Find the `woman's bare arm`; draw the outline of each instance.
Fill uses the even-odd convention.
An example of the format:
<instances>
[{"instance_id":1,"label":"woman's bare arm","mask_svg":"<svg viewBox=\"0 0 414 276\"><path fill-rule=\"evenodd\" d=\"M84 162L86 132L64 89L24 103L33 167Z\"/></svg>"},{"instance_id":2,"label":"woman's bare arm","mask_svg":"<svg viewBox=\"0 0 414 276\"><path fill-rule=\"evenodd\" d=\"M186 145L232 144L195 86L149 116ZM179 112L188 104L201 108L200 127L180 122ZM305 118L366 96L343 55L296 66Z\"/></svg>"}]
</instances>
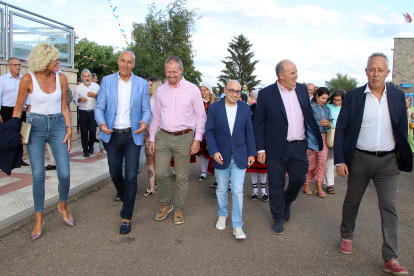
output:
<instances>
[{"instance_id":1,"label":"woman's bare arm","mask_svg":"<svg viewBox=\"0 0 414 276\"><path fill-rule=\"evenodd\" d=\"M22 78L19 85L19 90L16 105L15 105L12 117L16 117L21 118L22 111L24 103L28 95L32 90L33 88L31 75L29 74L25 74Z\"/></svg>"}]
</instances>

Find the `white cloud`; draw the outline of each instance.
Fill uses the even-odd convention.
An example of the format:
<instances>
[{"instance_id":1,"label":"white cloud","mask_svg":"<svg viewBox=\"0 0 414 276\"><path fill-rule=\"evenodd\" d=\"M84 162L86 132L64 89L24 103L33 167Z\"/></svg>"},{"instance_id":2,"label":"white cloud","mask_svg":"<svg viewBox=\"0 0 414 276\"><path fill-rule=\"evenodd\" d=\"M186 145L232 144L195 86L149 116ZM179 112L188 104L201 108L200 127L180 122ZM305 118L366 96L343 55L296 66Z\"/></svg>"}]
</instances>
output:
<instances>
[{"instance_id":1,"label":"white cloud","mask_svg":"<svg viewBox=\"0 0 414 276\"><path fill-rule=\"evenodd\" d=\"M384 10L389 10L389 7L385 5L381 4L377 4L378 8Z\"/></svg>"},{"instance_id":2,"label":"white cloud","mask_svg":"<svg viewBox=\"0 0 414 276\"><path fill-rule=\"evenodd\" d=\"M364 16L363 21L370 23L377 24L385 24L386 22L383 18L370 14Z\"/></svg>"},{"instance_id":3,"label":"white cloud","mask_svg":"<svg viewBox=\"0 0 414 276\"><path fill-rule=\"evenodd\" d=\"M302 5L291 9L285 8L278 3L272 0L263 0L259 3L248 0L230 0L226 1L216 0L202 0L188 4L193 8L199 8L202 13L208 18L220 18L221 21L244 22L245 24L254 23L263 25L263 21L268 25L285 23L292 27L297 27L304 24L310 24L314 26L322 26L323 24L327 24L335 26L339 26L339 21L340 15L336 12L332 10L326 10L320 7L309 5Z\"/></svg>"}]
</instances>

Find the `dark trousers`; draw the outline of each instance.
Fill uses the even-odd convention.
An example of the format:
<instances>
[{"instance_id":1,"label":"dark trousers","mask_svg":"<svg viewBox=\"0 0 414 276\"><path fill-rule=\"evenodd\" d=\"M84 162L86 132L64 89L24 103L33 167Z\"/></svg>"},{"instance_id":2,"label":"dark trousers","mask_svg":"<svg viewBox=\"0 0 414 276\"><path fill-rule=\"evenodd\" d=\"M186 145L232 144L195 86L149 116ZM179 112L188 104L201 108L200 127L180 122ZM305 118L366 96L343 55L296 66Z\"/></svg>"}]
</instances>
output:
<instances>
[{"instance_id":1,"label":"dark trousers","mask_svg":"<svg viewBox=\"0 0 414 276\"><path fill-rule=\"evenodd\" d=\"M274 159L266 158L266 163L268 171L269 187L269 202L271 213L274 219L284 218L285 203L290 204L296 199L302 186L306 179L306 173L307 175L309 165L307 155L307 142L304 140L299 143L288 143L284 154L281 159ZM286 171L289 176L289 183L287 189L284 191Z\"/></svg>"},{"instance_id":2,"label":"dark trousers","mask_svg":"<svg viewBox=\"0 0 414 276\"><path fill-rule=\"evenodd\" d=\"M0 114L2 117L3 122L5 122L12 118L14 107L1 106ZM24 110L22 113L21 120L22 122L26 122L26 113Z\"/></svg>"},{"instance_id":3,"label":"dark trousers","mask_svg":"<svg viewBox=\"0 0 414 276\"><path fill-rule=\"evenodd\" d=\"M83 110L79 110L79 122L80 126L81 136L82 147L84 152L89 152L89 151L93 152L93 148L96 137L96 124L93 110L87 111Z\"/></svg>"},{"instance_id":4,"label":"dark trousers","mask_svg":"<svg viewBox=\"0 0 414 276\"><path fill-rule=\"evenodd\" d=\"M137 146L134 142L131 131L126 133L112 133L109 143L103 142L108 155L108 159L109 171L113 182L118 194L123 202L123 208L121 212L121 218L129 220L132 218L137 190L137 178L139 163L139 159L141 146ZM125 158L125 179L122 173L122 165Z\"/></svg>"},{"instance_id":5,"label":"dark trousers","mask_svg":"<svg viewBox=\"0 0 414 276\"><path fill-rule=\"evenodd\" d=\"M380 212L383 238L382 253L384 261L388 261L393 258L397 258L397 238L398 220L396 212L396 204L398 173L398 167L395 152L383 157L378 157L355 150L351 164L349 168L349 173L347 186L347 190L343 206L342 219L340 230L343 238L352 240L357 216L360 204L366 189L371 179L373 180L378 196L378 203Z\"/></svg>"}]
</instances>

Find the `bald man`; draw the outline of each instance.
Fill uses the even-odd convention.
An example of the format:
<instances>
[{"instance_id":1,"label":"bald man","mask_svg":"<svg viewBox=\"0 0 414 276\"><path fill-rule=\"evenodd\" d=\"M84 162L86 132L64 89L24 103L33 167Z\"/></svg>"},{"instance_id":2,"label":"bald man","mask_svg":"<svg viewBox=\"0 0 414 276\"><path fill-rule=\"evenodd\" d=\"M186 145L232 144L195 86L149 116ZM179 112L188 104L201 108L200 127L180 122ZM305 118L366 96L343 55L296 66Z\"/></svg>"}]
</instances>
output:
<instances>
[{"instance_id":1,"label":"bald man","mask_svg":"<svg viewBox=\"0 0 414 276\"><path fill-rule=\"evenodd\" d=\"M118 194L123 204L121 212L122 221L120 229L120 234L128 234L131 230L131 225L130 221L133 213L137 189L137 178L139 162L140 150L143 143L143 133L151 118L151 110L149 96L149 89L147 81L141 78L136 76L132 73L135 63L135 57L132 52L126 51L121 54L118 59L119 72L103 77L95 109L95 119L101 130L100 136L108 155L109 172ZM125 178L122 173L122 168L123 160L125 160Z\"/></svg>"},{"instance_id":2,"label":"bald man","mask_svg":"<svg viewBox=\"0 0 414 276\"><path fill-rule=\"evenodd\" d=\"M312 99L314 91L315 91L315 87L314 84L310 83L308 84L307 85L307 89L310 101Z\"/></svg>"},{"instance_id":3,"label":"bald man","mask_svg":"<svg viewBox=\"0 0 414 276\"><path fill-rule=\"evenodd\" d=\"M213 164L218 185L216 193L219 206L218 220L215 227L219 230L224 230L226 227L226 219L228 216L227 205L228 207L228 180L231 175L232 209L232 218L233 234L236 239L245 239L246 236L242 229L243 187L246 169L255 161L256 151L250 109L248 105L239 100L241 93L241 89L240 85L237 81L233 80L228 82L224 90L226 97L221 101L212 104L209 109L205 130L205 135L210 155L213 154Z\"/></svg>"},{"instance_id":4,"label":"bald man","mask_svg":"<svg viewBox=\"0 0 414 276\"><path fill-rule=\"evenodd\" d=\"M298 75L296 65L288 60L282 60L276 66L277 82L261 90L258 97L254 120L254 129L259 162L267 164L269 183L269 200L271 212L275 221L273 232L281 235L284 231L284 222L290 220L290 206L297 197L300 190L306 179L308 167L307 149L321 151L323 147L322 138L311 107L306 86L296 82ZM285 176L288 171L289 177L289 184L285 191Z\"/></svg>"}]
</instances>

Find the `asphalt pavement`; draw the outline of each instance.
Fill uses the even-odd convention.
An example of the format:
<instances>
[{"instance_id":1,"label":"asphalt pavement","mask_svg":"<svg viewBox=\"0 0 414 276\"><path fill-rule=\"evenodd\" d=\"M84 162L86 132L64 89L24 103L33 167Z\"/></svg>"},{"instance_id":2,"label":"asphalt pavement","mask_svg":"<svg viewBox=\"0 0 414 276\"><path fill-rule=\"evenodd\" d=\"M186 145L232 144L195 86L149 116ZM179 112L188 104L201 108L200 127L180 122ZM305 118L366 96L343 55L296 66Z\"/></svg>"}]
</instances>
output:
<instances>
[{"instance_id":1,"label":"asphalt pavement","mask_svg":"<svg viewBox=\"0 0 414 276\"><path fill-rule=\"evenodd\" d=\"M0 275L230 275L386 275L382 270L382 260L381 253L382 237L376 192L373 183L369 185L360 208L351 255L345 255L339 252L341 211L346 188L346 178L335 177L337 195L328 195L322 199L315 195L306 195L302 192L292 206L291 221L286 223L284 235L277 235L272 232L273 221L271 217L268 202L251 200L251 177L246 174L243 219L243 229L247 236L247 240L237 240L232 236L231 217L227 219L227 228L221 232L215 228L218 206L211 184L216 180L210 175L204 183L198 181L200 163L194 163L190 168L188 197L184 212L185 224L174 226L172 213L163 221L155 221L154 218L160 207L157 196L144 199L143 194L148 185L147 175L143 173L138 176L138 192L132 223L132 231L127 235L119 235L121 203L113 201L115 190L112 183L70 202L68 207L76 222L73 227L66 226L58 210L46 214L43 235L39 240L31 241L30 235L35 222L29 223L2 237L0 241ZM402 173L399 178L399 188L397 208L399 219L399 262L413 274L414 268L414 215L413 208L414 188L414 173ZM174 177L170 175L171 189L174 190ZM228 202L231 211L231 195Z\"/></svg>"}]
</instances>

